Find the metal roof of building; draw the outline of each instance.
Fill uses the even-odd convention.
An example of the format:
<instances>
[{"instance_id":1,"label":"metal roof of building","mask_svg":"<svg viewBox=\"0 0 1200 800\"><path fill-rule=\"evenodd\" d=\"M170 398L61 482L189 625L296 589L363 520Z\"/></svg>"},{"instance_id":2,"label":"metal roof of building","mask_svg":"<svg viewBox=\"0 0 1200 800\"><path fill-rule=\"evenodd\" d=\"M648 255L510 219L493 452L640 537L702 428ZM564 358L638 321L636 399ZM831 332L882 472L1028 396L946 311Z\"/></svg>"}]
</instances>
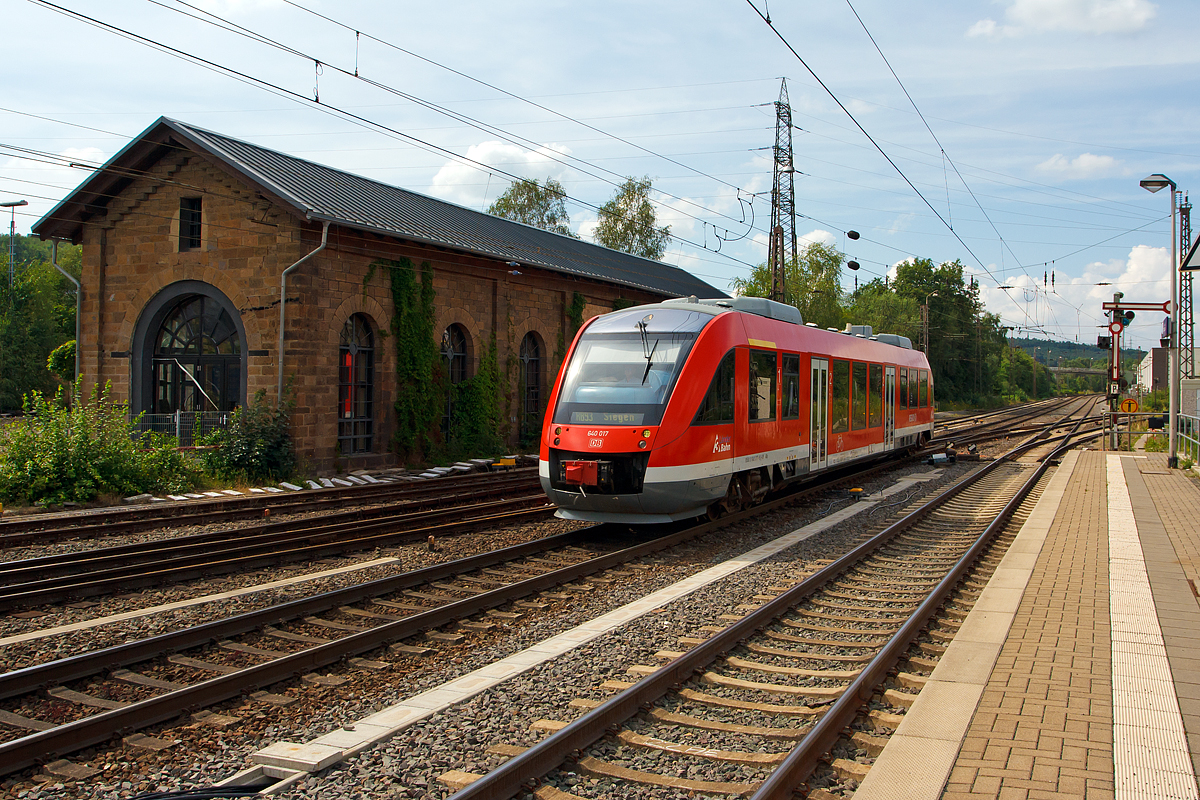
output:
<instances>
[{"instance_id":1,"label":"metal roof of building","mask_svg":"<svg viewBox=\"0 0 1200 800\"><path fill-rule=\"evenodd\" d=\"M34 226L34 232L45 237L78 238L90 210L102 205L132 179L129 171L144 169L160 156L172 137L209 156L305 218L518 263L673 296L725 296L720 291L682 269L484 213L305 160L163 117L128 145Z\"/></svg>"}]
</instances>

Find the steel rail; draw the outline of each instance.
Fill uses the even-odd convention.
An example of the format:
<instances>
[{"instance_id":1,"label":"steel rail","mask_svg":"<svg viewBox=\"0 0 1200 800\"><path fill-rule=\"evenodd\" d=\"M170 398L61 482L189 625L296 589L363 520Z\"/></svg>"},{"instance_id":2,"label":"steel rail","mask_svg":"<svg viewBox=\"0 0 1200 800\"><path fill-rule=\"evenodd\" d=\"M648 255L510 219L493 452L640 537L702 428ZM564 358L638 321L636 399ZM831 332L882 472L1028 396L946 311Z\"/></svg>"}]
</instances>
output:
<instances>
[{"instance_id":1,"label":"steel rail","mask_svg":"<svg viewBox=\"0 0 1200 800\"><path fill-rule=\"evenodd\" d=\"M922 602L900 629L876 655L777 768L766 778L751 800L790 800L798 786L812 774L823 755L830 750L857 715L862 705L867 702L916 638L940 609L955 588L1041 479L1052 462L1046 460L1037 466L1027 480L948 573ZM1058 449L1070 448L1069 443Z\"/></svg>"},{"instance_id":2,"label":"steel rail","mask_svg":"<svg viewBox=\"0 0 1200 800\"><path fill-rule=\"evenodd\" d=\"M734 648L750 635L766 626L872 553L990 474L1019 453L1035 445L1040 435L1036 434L978 470L784 593L771 600L566 726L451 796L451 800L477 800L513 797L568 760L581 753L609 731L620 725L673 688L689 680L695 673Z\"/></svg>"},{"instance_id":3,"label":"steel rail","mask_svg":"<svg viewBox=\"0 0 1200 800\"><path fill-rule=\"evenodd\" d=\"M328 508L363 502L381 502L397 497L420 497L445 488L464 489L474 485L493 484L501 476L495 472L449 476L421 483L381 483L350 487L334 487L283 493L197 500L160 505L111 508L60 513L31 515L0 521L0 547L11 547L43 542L52 537L83 536L92 531L105 534L171 524L198 524L252 516L266 506L285 514L290 507L308 511L315 507ZM526 477L537 472L531 468L520 468L502 475Z\"/></svg>"},{"instance_id":4,"label":"steel rail","mask_svg":"<svg viewBox=\"0 0 1200 800\"><path fill-rule=\"evenodd\" d=\"M182 556L165 561L156 568L146 564L89 573L86 581L78 574L0 587L0 610L101 595L113 591L157 586L176 581L200 578L246 569L274 566L304 558L316 558L369 549L407 539L422 539L430 535L451 535L495 524L498 520L513 521L514 515L523 520L549 516L554 510L542 494L511 500L481 504L473 509L455 508L415 515L417 527L397 531L398 520L388 520L362 525L336 525L327 529L307 530L301 535L308 543L285 550L277 549L285 540L277 538L251 545L232 544L221 551ZM481 516L466 517L472 510Z\"/></svg>"},{"instance_id":5,"label":"steel rail","mask_svg":"<svg viewBox=\"0 0 1200 800\"><path fill-rule=\"evenodd\" d=\"M509 585L268 662L114 710L98 714L0 745L0 776L103 742L115 735L169 720L184 712L229 699L446 624L578 578L672 546L686 540L758 516L850 480L859 480L887 469L892 463L885 462L858 473L846 467L826 474L821 481L796 487L791 493L755 507L670 534L662 538ZM100 669L118 667L218 640L273 621L282 622L396 590L380 589L385 583L398 588L406 579L414 585L512 558L511 553L546 545L541 540L398 576L205 624L194 628L40 665L0 676L0 697L14 696L35 689L94 674ZM939 506L970 485L962 481L935 500ZM751 614L757 620L765 608L784 608L777 600ZM979 478L995 469L1002 458L975 473ZM889 528L895 536L904 520L916 521L915 512ZM837 576L827 568L816 574L828 576L821 584ZM636 702L622 719L632 715L642 703ZM575 532L561 535L566 542L582 533ZM608 707L629 693L623 693L600 708ZM847 554L830 566L849 563ZM725 642L725 651L737 643L736 638ZM867 542L852 552L866 552ZM729 628L717 637L728 639ZM677 675L681 680L695 669ZM796 588L810 585L811 578ZM870 551L885 543L881 539Z\"/></svg>"},{"instance_id":6,"label":"steel rail","mask_svg":"<svg viewBox=\"0 0 1200 800\"><path fill-rule=\"evenodd\" d=\"M0 744L0 777L105 741L118 733L126 733L174 718L180 714L235 697L406 638L602 570L613 567L796 502L838 484L882 471L892 465L886 462L859 473L844 468L826 474L823 480L761 505L696 526L692 526L645 543L518 582L271 661L117 709L98 713L65 725ZM281 623L382 594L527 555L550 542L557 546L576 541L585 534L576 531L356 586L208 623L193 628L30 667L0 676L0 698L6 698L135 663L237 635L265 624Z\"/></svg>"},{"instance_id":7,"label":"steel rail","mask_svg":"<svg viewBox=\"0 0 1200 800\"><path fill-rule=\"evenodd\" d=\"M391 520L416 519L416 515L434 513L451 504L467 501L476 506L481 500L498 495L512 495L513 490L529 492L540 488L535 482L523 481L519 483L481 489L468 494L458 493L438 496L425 502L402 501L403 505L395 505L339 512L294 520L280 521L243 527L71 552L0 563L0 585L13 583L25 575L47 578L65 572L78 571L85 568L90 571L111 566L122 566L160 559L202 548L250 542L263 537L295 535L299 537L306 531L317 531L343 525L346 530L361 529L360 523L370 520L377 524Z\"/></svg>"}]
</instances>

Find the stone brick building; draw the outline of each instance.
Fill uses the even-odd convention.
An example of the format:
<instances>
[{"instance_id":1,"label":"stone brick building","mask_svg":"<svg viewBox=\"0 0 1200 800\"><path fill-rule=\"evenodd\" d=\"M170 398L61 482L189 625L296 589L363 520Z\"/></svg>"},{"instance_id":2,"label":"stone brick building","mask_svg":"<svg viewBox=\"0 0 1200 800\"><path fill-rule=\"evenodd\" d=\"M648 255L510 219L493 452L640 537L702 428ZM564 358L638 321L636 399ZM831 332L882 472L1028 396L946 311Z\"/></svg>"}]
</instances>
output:
<instances>
[{"instance_id":1,"label":"stone brick building","mask_svg":"<svg viewBox=\"0 0 1200 800\"><path fill-rule=\"evenodd\" d=\"M390 464L396 390L396 337L389 335L395 308L385 261L432 269L437 335L450 381L472 376L494 333L501 365L518 358L520 375L505 374L509 442L535 417L557 370L556 351L572 334L569 309L577 294L585 298L584 319L628 303L654 302L665 297L724 294L682 270L481 213L161 117L36 224L34 234L83 244L81 371L86 386L105 381L135 412L227 411L261 390L274 397L282 380L290 380L297 391L293 430L299 456L319 471ZM281 283L286 285L285 318L281 337Z\"/></svg>"}]
</instances>

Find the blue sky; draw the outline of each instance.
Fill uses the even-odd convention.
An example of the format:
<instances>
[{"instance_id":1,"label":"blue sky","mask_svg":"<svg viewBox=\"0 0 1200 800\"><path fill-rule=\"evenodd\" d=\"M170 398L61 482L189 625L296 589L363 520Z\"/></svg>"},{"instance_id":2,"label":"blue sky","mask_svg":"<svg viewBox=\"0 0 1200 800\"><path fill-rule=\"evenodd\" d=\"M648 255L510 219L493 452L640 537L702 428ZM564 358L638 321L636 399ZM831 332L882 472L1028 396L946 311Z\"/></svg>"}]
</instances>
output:
<instances>
[{"instance_id":1,"label":"blue sky","mask_svg":"<svg viewBox=\"0 0 1200 800\"><path fill-rule=\"evenodd\" d=\"M567 190L572 223L585 237L622 175L651 176L662 218L677 235L666 257L723 289L765 257L776 96L786 76L793 110L798 232L842 248L862 265L860 281L881 275L909 256L962 261L980 281L986 304L1018 332L1092 343L1102 320L1099 304L1118 289L1130 300L1168 299L1169 199L1138 188L1140 177L1162 171L1187 190L1200 176L1200 87L1196 70L1200 4L1183 0L1017 0L899 3L875 0L755 3L926 198L917 195L746 2L399 3L261 0L60 0L61 7L275 85L276 90L187 61L29 0L6 2L6 79L0 114L0 200L29 199L16 224L23 232L88 174L76 164L102 163L161 114L481 210L509 185L504 173L559 180ZM1155 344L1160 317L1143 313L1129 332L1130 345ZM919 107L936 142L854 16L855 9ZM275 41L293 53L208 25L217 17ZM344 111L412 138L349 119ZM1041 286L1052 269L1055 288Z\"/></svg>"}]
</instances>

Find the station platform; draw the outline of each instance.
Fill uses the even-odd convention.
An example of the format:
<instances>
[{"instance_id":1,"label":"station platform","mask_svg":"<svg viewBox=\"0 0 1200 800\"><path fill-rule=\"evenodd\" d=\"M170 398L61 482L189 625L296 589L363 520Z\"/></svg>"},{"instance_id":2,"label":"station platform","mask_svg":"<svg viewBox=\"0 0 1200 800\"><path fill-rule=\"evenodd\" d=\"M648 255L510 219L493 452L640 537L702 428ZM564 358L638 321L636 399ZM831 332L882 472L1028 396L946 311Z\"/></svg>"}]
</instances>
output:
<instances>
[{"instance_id":1,"label":"station platform","mask_svg":"<svg viewBox=\"0 0 1200 800\"><path fill-rule=\"evenodd\" d=\"M1065 457L1015 541L898 730L855 793L855 800L958 800L1046 798L1197 799L1200 752L1200 483L1186 473L1167 469L1165 454L1073 451Z\"/></svg>"}]
</instances>

